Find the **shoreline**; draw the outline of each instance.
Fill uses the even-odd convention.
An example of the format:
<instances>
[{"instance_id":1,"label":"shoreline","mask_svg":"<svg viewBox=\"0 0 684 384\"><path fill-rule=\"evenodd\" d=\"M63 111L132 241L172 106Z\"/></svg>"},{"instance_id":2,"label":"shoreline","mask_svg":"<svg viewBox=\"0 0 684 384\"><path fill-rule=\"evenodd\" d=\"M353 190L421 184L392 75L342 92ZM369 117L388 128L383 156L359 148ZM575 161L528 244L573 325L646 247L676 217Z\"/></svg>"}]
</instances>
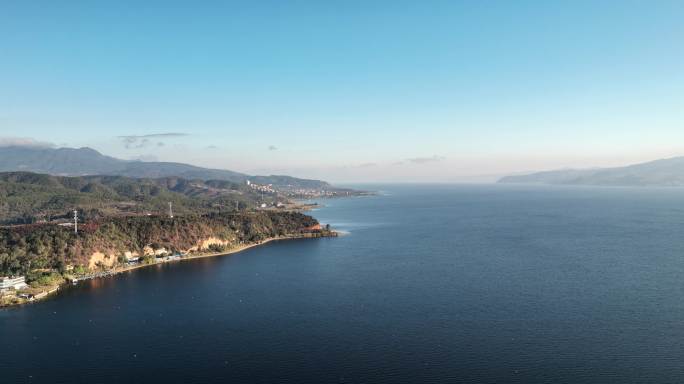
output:
<instances>
[{"instance_id":1,"label":"shoreline","mask_svg":"<svg viewBox=\"0 0 684 384\"><path fill-rule=\"evenodd\" d=\"M230 250L218 252L191 254L186 255L174 260L162 261L157 261L153 263L132 265L116 268L106 271L107 275L91 278L98 279L115 276L119 274L143 268L175 262L179 262L212 257L233 255L250 249L276 241L285 240L308 239L313 239L331 237L338 237L339 233L335 231L331 231L328 233L315 236L312 234L300 234L274 237L270 237L256 243L244 244ZM31 299L26 299L21 302L5 304L0 303L0 310L36 303L37 303L55 295L64 285L75 285L79 283L72 283L72 280L66 279L63 282L57 285L43 287L44 289L41 293L37 294Z\"/></svg>"}]
</instances>

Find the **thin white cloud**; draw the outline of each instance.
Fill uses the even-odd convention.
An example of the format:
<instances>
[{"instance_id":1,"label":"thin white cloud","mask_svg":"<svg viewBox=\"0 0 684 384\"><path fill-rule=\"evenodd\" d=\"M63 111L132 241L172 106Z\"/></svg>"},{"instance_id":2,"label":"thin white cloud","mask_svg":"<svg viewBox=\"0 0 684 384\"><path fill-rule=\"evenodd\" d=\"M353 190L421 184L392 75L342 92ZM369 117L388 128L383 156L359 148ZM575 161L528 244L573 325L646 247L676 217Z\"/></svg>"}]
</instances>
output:
<instances>
[{"instance_id":1,"label":"thin white cloud","mask_svg":"<svg viewBox=\"0 0 684 384\"><path fill-rule=\"evenodd\" d=\"M163 133L140 135L130 135L118 136L117 138L122 141L126 149L137 148L143 148L148 146L156 142L156 146L163 146L166 144L160 139L164 139L184 137L189 135L185 133L180 133L170 132L168 133Z\"/></svg>"},{"instance_id":2,"label":"thin white cloud","mask_svg":"<svg viewBox=\"0 0 684 384\"><path fill-rule=\"evenodd\" d=\"M23 147L46 148L50 148L55 147L55 144L50 142L37 140L32 138L10 137L0 137L0 147L5 147L18 146Z\"/></svg>"},{"instance_id":3,"label":"thin white cloud","mask_svg":"<svg viewBox=\"0 0 684 384\"><path fill-rule=\"evenodd\" d=\"M443 156L433 155L435 156L429 157L419 157L406 159L406 162L407 161L414 164L423 164L435 162L439 162L444 160L447 159Z\"/></svg>"}]
</instances>

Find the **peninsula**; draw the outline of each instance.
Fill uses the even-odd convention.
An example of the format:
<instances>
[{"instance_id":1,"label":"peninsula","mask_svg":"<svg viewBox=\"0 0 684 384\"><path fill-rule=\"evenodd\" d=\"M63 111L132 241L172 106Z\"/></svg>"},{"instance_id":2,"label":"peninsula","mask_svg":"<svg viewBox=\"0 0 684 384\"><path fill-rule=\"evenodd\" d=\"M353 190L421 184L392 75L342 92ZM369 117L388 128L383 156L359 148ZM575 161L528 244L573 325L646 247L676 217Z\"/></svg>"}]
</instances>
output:
<instances>
[{"instance_id":1,"label":"peninsula","mask_svg":"<svg viewBox=\"0 0 684 384\"><path fill-rule=\"evenodd\" d=\"M155 264L232 253L273 240L301 238L334 237L338 234L301 211L301 207L277 191L225 181L188 180L180 178L139 179L120 176L95 176L65 177L23 172L0 173L0 306L16 305L44 298L64 284L108 276L125 271Z\"/></svg>"}]
</instances>

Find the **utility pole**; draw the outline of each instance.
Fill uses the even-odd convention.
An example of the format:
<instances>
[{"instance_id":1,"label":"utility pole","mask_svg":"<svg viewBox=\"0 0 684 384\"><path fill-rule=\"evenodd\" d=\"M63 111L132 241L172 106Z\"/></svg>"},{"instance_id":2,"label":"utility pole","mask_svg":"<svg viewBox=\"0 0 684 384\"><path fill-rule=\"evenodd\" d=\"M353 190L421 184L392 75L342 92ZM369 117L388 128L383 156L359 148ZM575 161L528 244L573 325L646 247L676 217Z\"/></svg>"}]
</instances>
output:
<instances>
[{"instance_id":1,"label":"utility pole","mask_svg":"<svg viewBox=\"0 0 684 384\"><path fill-rule=\"evenodd\" d=\"M76 210L73 211L74 215L74 230L75 234L78 234L78 211Z\"/></svg>"},{"instance_id":2,"label":"utility pole","mask_svg":"<svg viewBox=\"0 0 684 384\"><path fill-rule=\"evenodd\" d=\"M173 202L168 202L169 208L169 217L172 218L173 218L172 203Z\"/></svg>"}]
</instances>

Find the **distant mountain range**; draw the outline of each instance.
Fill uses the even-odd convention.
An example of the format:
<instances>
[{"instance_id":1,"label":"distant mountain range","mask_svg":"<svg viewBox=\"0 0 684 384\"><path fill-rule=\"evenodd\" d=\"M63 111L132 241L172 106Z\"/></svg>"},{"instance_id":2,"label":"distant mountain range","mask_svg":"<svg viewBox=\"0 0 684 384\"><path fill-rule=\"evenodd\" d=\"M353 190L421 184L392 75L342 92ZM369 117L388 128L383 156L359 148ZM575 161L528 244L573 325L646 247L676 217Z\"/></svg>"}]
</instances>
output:
<instances>
[{"instance_id":1,"label":"distant mountain range","mask_svg":"<svg viewBox=\"0 0 684 384\"><path fill-rule=\"evenodd\" d=\"M226 170L204 168L181 163L165 162L148 162L123 160L104 155L91 148L50 148L19 146L0 147L0 172L8 172L21 171L63 176L108 175L123 176L137 178L151 178L178 177L186 179L213 180L220 180L243 183L249 180L255 183L264 184L273 184L274 187L282 189L298 188L317 189L336 189L326 182L318 180L301 179L288 176L253 176L237 172Z\"/></svg>"},{"instance_id":2,"label":"distant mountain range","mask_svg":"<svg viewBox=\"0 0 684 384\"><path fill-rule=\"evenodd\" d=\"M508 176L499 180L500 183L526 183L549 184L578 185L617 186L684 186L684 156L675 158L658 160L649 162L620 167L577 170L560 170L540 172L524 175Z\"/></svg>"}]
</instances>

